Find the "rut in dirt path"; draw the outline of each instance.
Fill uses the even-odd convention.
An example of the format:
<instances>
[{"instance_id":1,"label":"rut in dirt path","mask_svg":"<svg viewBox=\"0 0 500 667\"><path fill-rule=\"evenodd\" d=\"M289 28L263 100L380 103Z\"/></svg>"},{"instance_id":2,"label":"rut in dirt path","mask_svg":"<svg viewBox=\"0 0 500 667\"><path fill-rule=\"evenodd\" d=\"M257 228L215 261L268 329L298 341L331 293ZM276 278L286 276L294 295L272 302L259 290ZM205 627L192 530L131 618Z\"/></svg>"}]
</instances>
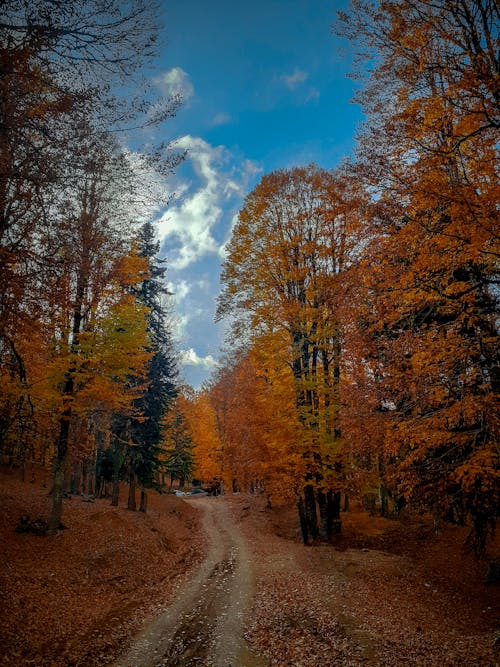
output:
<instances>
[{"instance_id":1,"label":"rut in dirt path","mask_svg":"<svg viewBox=\"0 0 500 667\"><path fill-rule=\"evenodd\" d=\"M185 586L179 589L176 602L145 627L126 654L115 663L115 667L200 667L261 667L262 663L249 651L243 637L245 616L253 600L253 575L246 543L223 498L198 498L190 501L203 510L203 525L209 541L207 557Z\"/></svg>"}]
</instances>

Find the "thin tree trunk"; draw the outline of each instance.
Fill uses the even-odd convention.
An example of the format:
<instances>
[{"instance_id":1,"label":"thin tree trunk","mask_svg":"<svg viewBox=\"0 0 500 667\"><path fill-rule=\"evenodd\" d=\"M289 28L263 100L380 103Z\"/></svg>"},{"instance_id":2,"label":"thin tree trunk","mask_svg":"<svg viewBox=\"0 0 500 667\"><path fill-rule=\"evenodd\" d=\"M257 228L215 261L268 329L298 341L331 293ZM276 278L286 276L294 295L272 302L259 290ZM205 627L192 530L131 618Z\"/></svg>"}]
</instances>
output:
<instances>
[{"instance_id":1,"label":"thin tree trunk","mask_svg":"<svg viewBox=\"0 0 500 667\"><path fill-rule=\"evenodd\" d=\"M147 493L145 489L141 488L140 500L140 504L139 511L145 513L147 512Z\"/></svg>"},{"instance_id":2,"label":"thin tree trunk","mask_svg":"<svg viewBox=\"0 0 500 667\"><path fill-rule=\"evenodd\" d=\"M349 510L349 497L347 493L345 493L344 500L344 505L343 510L344 512L348 512Z\"/></svg>"},{"instance_id":3,"label":"thin tree trunk","mask_svg":"<svg viewBox=\"0 0 500 667\"><path fill-rule=\"evenodd\" d=\"M81 471L80 464L75 464L72 471L70 489L72 495L78 495L80 492Z\"/></svg>"},{"instance_id":4,"label":"thin tree trunk","mask_svg":"<svg viewBox=\"0 0 500 667\"><path fill-rule=\"evenodd\" d=\"M56 450L54 462L52 491L51 494L51 505L50 514L48 522L48 532L53 533L57 531L61 523L64 480L64 471L68 446L71 414L71 404L68 404L63 413L60 419L59 426L59 436L56 445ZM72 395L73 385L73 379L70 375L66 380L64 393L68 396Z\"/></svg>"},{"instance_id":5,"label":"thin tree trunk","mask_svg":"<svg viewBox=\"0 0 500 667\"><path fill-rule=\"evenodd\" d=\"M96 495L96 487L95 482L96 482L95 478L96 468L95 469L96 464L94 456L90 456L87 462L87 493L90 497Z\"/></svg>"},{"instance_id":6,"label":"thin tree trunk","mask_svg":"<svg viewBox=\"0 0 500 667\"><path fill-rule=\"evenodd\" d=\"M310 545L308 525L305 509L304 499L300 496L298 503L298 510L299 520L301 531L303 541L304 545Z\"/></svg>"},{"instance_id":7,"label":"thin tree trunk","mask_svg":"<svg viewBox=\"0 0 500 667\"><path fill-rule=\"evenodd\" d=\"M119 502L119 488L120 490L119 476L114 473L113 474L112 488L111 501L111 505L114 506L118 506Z\"/></svg>"},{"instance_id":8,"label":"thin tree trunk","mask_svg":"<svg viewBox=\"0 0 500 667\"><path fill-rule=\"evenodd\" d=\"M381 517L388 517L389 513L388 493L387 488L383 485L381 485L379 491L380 495L381 511Z\"/></svg>"},{"instance_id":9,"label":"thin tree trunk","mask_svg":"<svg viewBox=\"0 0 500 667\"><path fill-rule=\"evenodd\" d=\"M129 478L129 491L127 508L132 511L136 511L137 507L136 494L136 476L135 472L131 467Z\"/></svg>"},{"instance_id":10,"label":"thin tree trunk","mask_svg":"<svg viewBox=\"0 0 500 667\"><path fill-rule=\"evenodd\" d=\"M319 533L322 540L326 541L330 541L332 536L332 523L330 515L328 511L328 496L331 495L331 491L326 492L322 491L318 491L317 496L317 500L319 509L320 521Z\"/></svg>"},{"instance_id":11,"label":"thin tree trunk","mask_svg":"<svg viewBox=\"0 0 500 667\"><path fill-rule=\"evenodd\" d=\"M315 494L313 484L307 484L304 489L304 494L305 514L309 533L313 541L317 539L319 535L319 530L317 516L317 511Z\"/></svg>"},{"instance_id":12,"label":"thin tree trunk","mask_svg":"<svg viewBox=\"0 0 500 667\"><path fill-rule=\"evenodd\" d=\"M80 463L81 475L81 490L82 496L86 494L87 493L88 481L87 483L88 468L85 460L84 460Z\"/></svg>"},{"instance_id":13,"label":"thin tree trunk","mask_svg":"<svg viewBox=\"0 0 500 667\"><path fill-rule=\"evenodd\" d=\"M342 525L340 514L341 506L341 492L339 491L331 492L330 490L328 498L328 506L329 520L332 525L334 534L340 534Z\"/></svg>"},{"instance_id":14,"label":"thin tree trunk","mask_svg":"<svg viewBox=\"0 0 500 667\"><path fill-rule=\"evenodd\" d=\"M75 389L74 384L74 373L76 369L72 365L66 372L62 390L63 410L59 422L59 434L56 445L50 516L48 522L48 530L51 534L58 529L61 522L64 478L64 471L69 443L70 425L72 414L72 403ZM86 252L78 275L75 305L73 313L72 336L70 347L71 356L75 355L79 347L79 339L83 318L82 312L84 296L87 282L86 263L87 254Z\"/></svg>"},{"instance_id":15,"label":"thin tree trunk","mask_svg":"<svg viewBox=\"0 0 500 667\"><path fill-rule=\"evenodd\" d=\"M121 450L121 446L117 440L115 439L113 447L113 462L112 485L112 493L111 506L118 506L119 502L120 478L120 473L122 462Z\"/></svg>"}]
</instances>

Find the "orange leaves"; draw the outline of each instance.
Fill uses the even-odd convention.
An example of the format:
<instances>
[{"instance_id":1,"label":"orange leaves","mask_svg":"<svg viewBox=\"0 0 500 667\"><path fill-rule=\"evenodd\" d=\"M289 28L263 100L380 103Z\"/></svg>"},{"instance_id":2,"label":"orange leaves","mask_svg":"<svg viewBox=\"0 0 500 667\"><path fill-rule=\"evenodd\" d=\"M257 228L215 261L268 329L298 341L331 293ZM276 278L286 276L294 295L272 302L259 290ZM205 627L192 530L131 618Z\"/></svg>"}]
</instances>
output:
<instances>
[{"instance_id":1,"label":"orange leaves","mask_svg":"<svg viewBox=\"0 0 500 667\"><path fill-rule=\"evenodd\" d=\"M148 277L148 261L146 257L140 256L137 252L137 248L133 247L132 251L126 255L119 257L115 264L114 280L124 289L136 285L144 280Z\"/></svg>"},{"instance_id":2,"label":"orange leaves","mask_svg":"<svg viewBox=\"0 0 500 667\"><path fill-rule=\"evenodd\" d=\"M367 341L366 351L348 347L357 334L346 342L352 370L356 372L348 391L359 394L363 387L379 404L379 448L391 464L390 478L397 491L415 504L430 507L455 520L472 519L480 547L485 545L486 524L498 514L499 479L491 472L498 463L496 451L498 436L498 381L497 271L499 214L497 66L494 55L497 38L498 9L492 0L482 0L467 7L461 3L399 0L374 7L358 2L352 16L342 18L347 29L374 49L374 69L362 98L368 122L358 148L359 174L376 194L368 212L371 225L358 270L357 313ZM348 405L348 413L356 412L356 406Z\"/></svg>"},{"instance_id":3,"label":"orange leaves","mask_svg":"<svg viewBox=\"0 0 500 667\"><path fill-rule=\"evenodd\" d=\"M338 458L343 442L340 436L340 385L344 300L350 289L348 268L356 261L362 242L362 223L361 207L366 198L356 179L346 171L329 172L310 166L267 174L247 198L232 236L222 278L225 287L219 302L219 316L232 315L234 319L233 335L246 343L247 355L226 371L252 406L248 415L240 406L234 408L248 431L236 428L231 440L240 446L245 439L256 450L263 445L266 452L266 483L270 489L278 485L300 493L305 482L323 488L340 488ZM245 382L240 374L245 364L250 363L252 382Z\"/></svg>"},{"instance_id":4,"label":"orange leaves","mask_svg":"<svg viewBox=\"0 0 500 667\"><path fill-rule=\"evenodd\" d=\"M466 465L458 466L453 476L454 481L459 485L463 493L468 499L469 508L479 514L485 514L485 498L487 498L487 514L493 519L500 503L500 457L498 453L487 448L476 450Z\"/></svg>"},{"instance_id":5,"label":"orange leaves","mask_svg":"<svg viewBox=\"0 0 500 667\"><path fill-rule=\"evenodd\" d=\"M181 397L180 407L190 429L195 447L194 456L195 467L194 475L197 479L208 481L220 476L222 460L222 445L217 432L216 416L207 391L201 390L195 394Z\"/></svg>"}]
</instances>

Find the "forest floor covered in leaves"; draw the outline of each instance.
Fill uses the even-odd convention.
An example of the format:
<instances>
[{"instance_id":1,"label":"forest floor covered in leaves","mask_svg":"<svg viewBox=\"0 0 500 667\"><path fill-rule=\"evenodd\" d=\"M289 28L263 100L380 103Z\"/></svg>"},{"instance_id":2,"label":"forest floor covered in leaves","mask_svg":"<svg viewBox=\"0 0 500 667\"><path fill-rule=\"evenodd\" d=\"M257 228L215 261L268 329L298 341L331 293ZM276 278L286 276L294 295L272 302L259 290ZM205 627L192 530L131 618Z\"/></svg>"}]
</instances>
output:
<instances>
[{"instance_id":1,"label":"forest floor covered in leaves","mask_svg":"<svg viewBox=\"0 0 500 667\"><path fill-rule=\"evenodd\" d=\"M112 661L126 640L138 630L144 617L155 613L157 603L170 604L175 596L176 585L188 569L202 559L205 548L197 511L174 495L148 492L148 514L126 510L127 490L122 489L119 507L111 507L109 499L97 499L93 502L85 502L78 496L64 500L63 522L67 529L48 537L14 532L20 515L29 515L31 519L47 517L50 501L45 471L39 470L34 483L20 481L20 471L1 468L0 473L0 639L2 667L24 667L29 665L57 667L105 665Z\"/></svg>"},{"instance_id":2,"label":"forest floor covered in leaves","mask_svg":"<svg viewBox=\"0 0 500 667\"><path fill-rule=\"evenodd\" d=\"M498 586L485 586L486 561L477 561L465 545L468 529L437 525L428 517L407 516L398 521L371 516L360 510L343 514L343 531L334 546L305 547L301 544L295 509L289 506L266 510L263 498L234 497L230 501L250 544L255 565L256 591L246 638L252 650L264 658L267 665L297 667L379 665L399 667L406 666L492 667L500 664L500 591ZM490 545L490 555L498 556L499 542Z\"/></svg>"},{"instance_id":3,"label":"forest floor covered in leaves","mask_svg":"<svg viewBox=\"0 0 500 667\"><path fill-rule=\"evenodd\" d=\"M343 514L343 533L334 546L303 547L293 506L266 508L264 497L243 494L209 499L220 525L240 535L245 544L239 547L252 568L244 576L251 584L244 636L257 664L299 667L362 665L488 666L498 665L500 594L498 586L485 586L486 561L476 561L464 545L467 529L437 526L430 519L406 516L401 520L389 520L355 511ZM88 503L77 497L65 501L63 522L68 528L52 538L14 532L19 515L28 514L33 518L47 515L49 496L40 476L36 483L21 482L19 470L0 470L0 538L2 546L2 566L0 570L0 624L1 664L10 667L25 665L83 667L110 664L129 643L137 632L181 596L185 586L196 577L205 554L218 542L216 533L207 541L201 530L201 503L193 499L188 502L171 495L149 494L148 514L125 510L126 492L118 508L111 507L108 498ZM193 655L178 665L204 665L202 658ZM490 556L498 556L498 539L490 548Z\"/></svg>"}]
</instances>

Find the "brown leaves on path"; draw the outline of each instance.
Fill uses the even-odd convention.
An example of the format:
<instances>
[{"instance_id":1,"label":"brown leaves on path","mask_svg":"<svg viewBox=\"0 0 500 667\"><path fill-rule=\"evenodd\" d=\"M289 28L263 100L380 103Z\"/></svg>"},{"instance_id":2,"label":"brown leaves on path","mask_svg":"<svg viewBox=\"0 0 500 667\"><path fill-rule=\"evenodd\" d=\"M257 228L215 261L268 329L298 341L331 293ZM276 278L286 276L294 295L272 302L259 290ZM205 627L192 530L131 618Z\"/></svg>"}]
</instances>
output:
<instances>
[{"instance_id":1,"label":"brown leaves on path","mask_svg":"<svg viewBox=\"0 0 500 667\"><path fill-rule=\"evenodd\" d=\"M477 563L463 547L464 529L443 528L441 533L431 529L423 519L415 517L405 523L376 518L377 531L366 531L367 514L357 511L344 515L344 534L336 548L331 546L305 547L300 543L294 508L264 510L265 498L249 500L248 496L230 500L244 533L251 542L256 572L257 592L246 637L254 651L264 657L269 665L283 667L315 667L319 665L349 666L366 665L402 666L461 665L489 666L499 664L495 646L498 635L497 623L500 601L497 588L484 586L484 564Z\"/></svg>"}]
</instances>

